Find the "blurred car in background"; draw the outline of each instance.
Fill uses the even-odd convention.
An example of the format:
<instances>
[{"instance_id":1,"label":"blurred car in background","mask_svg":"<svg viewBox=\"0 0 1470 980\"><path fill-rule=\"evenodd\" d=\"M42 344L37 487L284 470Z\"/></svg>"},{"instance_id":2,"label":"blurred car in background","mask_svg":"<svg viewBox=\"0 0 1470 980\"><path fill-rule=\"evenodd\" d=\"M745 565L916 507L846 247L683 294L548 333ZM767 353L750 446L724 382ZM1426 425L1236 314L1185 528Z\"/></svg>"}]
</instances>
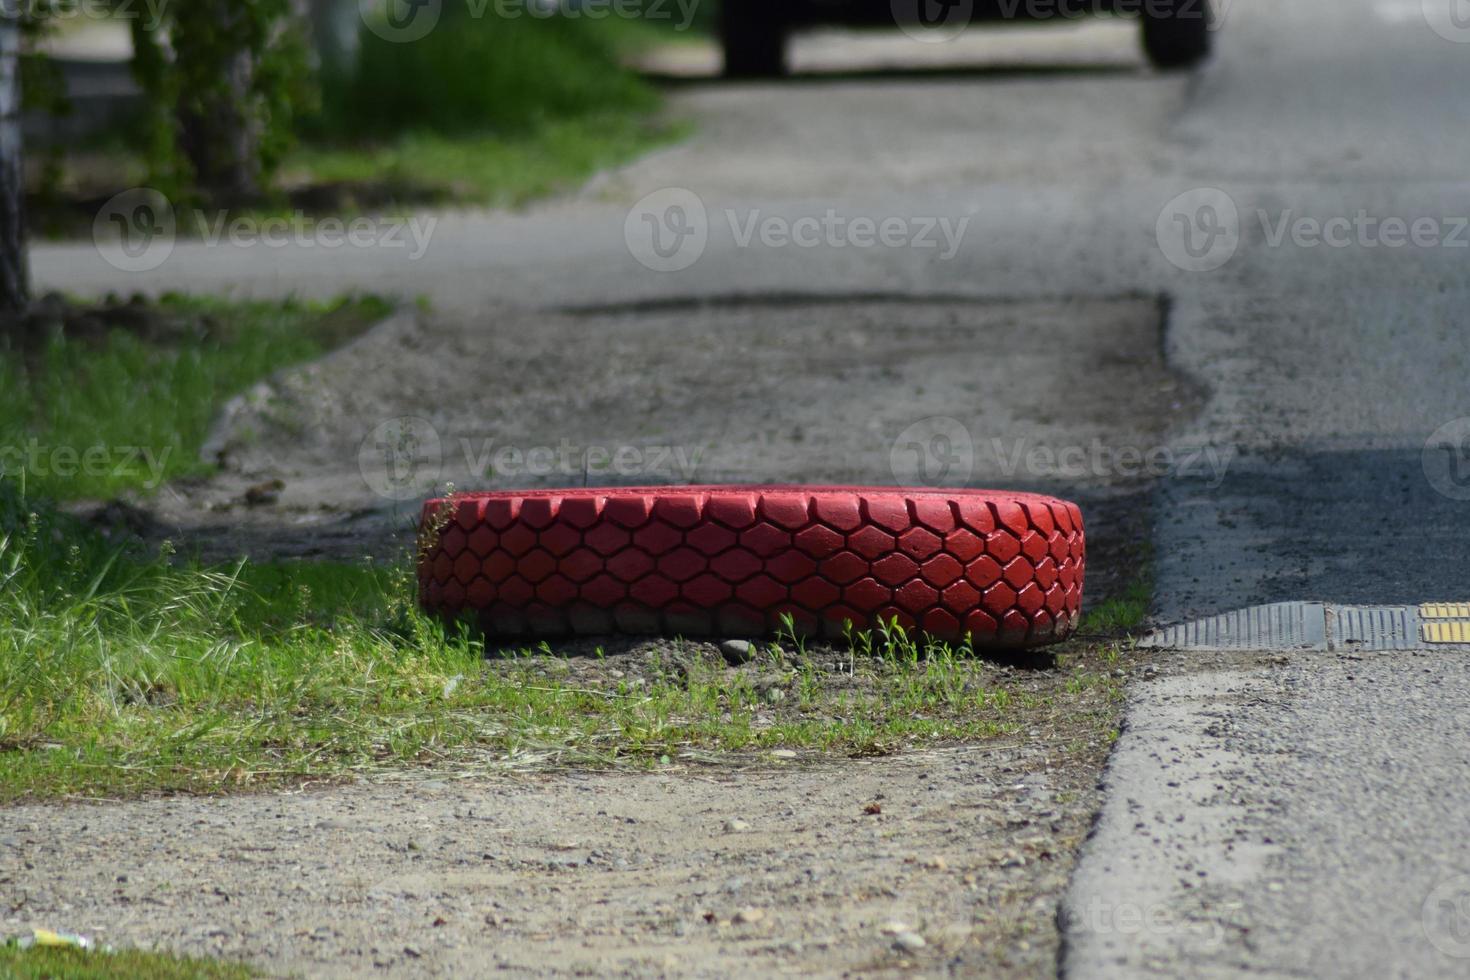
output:
<instances>
[{"instance_id":1,"label":"blurred car in background","mask_svg":"<svg viewBox=\"0 0 1470 980\"><path fill-rule=\"evenodd\" d=\"M1138 18L1143 48L1151 64L1163 70L1192 67L1209 55L1214 24L1209 0L723 0L721 23L726 75L734 77L772 77L786 73L786 39L794 29L820 25L897 26L916 36L923 31L940 40L953 36L973 24L1004 24L1069 23L1096 14Z\"/></svg>"}]
</instances>

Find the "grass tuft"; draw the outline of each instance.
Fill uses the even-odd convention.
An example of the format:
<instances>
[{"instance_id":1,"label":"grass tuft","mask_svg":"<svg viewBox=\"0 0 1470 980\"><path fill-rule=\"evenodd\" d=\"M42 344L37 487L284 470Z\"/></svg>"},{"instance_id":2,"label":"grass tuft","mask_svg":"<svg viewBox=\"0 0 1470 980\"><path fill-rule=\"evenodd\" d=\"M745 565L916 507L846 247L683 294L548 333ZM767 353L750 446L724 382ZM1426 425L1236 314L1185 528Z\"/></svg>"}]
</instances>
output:
<instances>
[{"instance_id":1,"label":"grass tuft","mask_svg":"<svg viewBox=\"0 0 1470 980\"><path fill-rule=\"evenodd\" d=\"M419 614L410 568L316 563L250 564L209 568L120 548L0 480L0 684L0 800L176 791L213 792L319 778L338 779L417 766L472 772L545 765L642 766L780 748L864 755L944 741L1023 737L1036 730L1060 744L1095 742L1111 733L1122 688L1109 669L1117 655L1080 650L1060 665L1041 660L1031 676L889 626L876 635L854 634L846 647L811 647L792 635L762 646L755 663L733 670L706 644L657 640L587 657L542 646L487 651L483 638Z\"/></svg>"},{"instance_id":2,"label":"grass tuft","mask_svg":"<svg viewBox=\"0 0 1470 980\"><path fill-rule=\"evenodd\" d=\"M24 478L29 493L56 499L107 498L125 490L154 490L163 481L208 471L199 453L215 414L226 399L283 366L317 357L389 314L392 304L374 297L352 298L325 303L290 300L239 302L173 295L161 298L152 316L180 332L164 341L118 329L100 339L72 340L58 335L33 354L0 351L0 477Z\"/></svg>"},{"instance_id":3,"label":"grass tuft","mask_svg":"<svg viewBox=\"0 0 1470 980\"><path fill-rule=\"evenodd\" d=\"M0 975L17 980L244 980L262 975L246 965L219 961L179 957L158 953L133 950L123 950L107 952L64 948L39 948L21 949L13 945L0 945Z\"/></svg>"}]
</instances>

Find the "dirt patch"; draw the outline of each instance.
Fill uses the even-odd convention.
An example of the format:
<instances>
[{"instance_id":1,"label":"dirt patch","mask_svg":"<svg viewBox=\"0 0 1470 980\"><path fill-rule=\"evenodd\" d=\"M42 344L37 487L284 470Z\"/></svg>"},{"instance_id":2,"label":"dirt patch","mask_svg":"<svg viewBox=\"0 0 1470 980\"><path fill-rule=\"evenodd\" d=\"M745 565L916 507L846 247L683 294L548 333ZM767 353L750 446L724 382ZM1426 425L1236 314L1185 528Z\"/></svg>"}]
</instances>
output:
<instances>
[{"instance_id":1,"label":"dirt patch","mask_svg":"<svg viewBox=\"0 0 1470 980\"><path fill-rule=\"evenodd\" d=\"M878 299L708 303L572 312L495 312L474 320L402 315L321 361L282 374L233 403L208 444L226 468L217 478L163 493L150 505L171 535L208 556L388 557L403 554L420 498L448 481L460 490L562 486L744 482L903 484L924 480L905 434L924 420L947 419L958 447L955 466L929 476L941 485L992 485L1057 494L1085 502L1131 495L1139 482L1125 471L1091 465L1095 447L1149 450L1196 410L1200 392L1162 363L1160 304L1150 297L1112 300L1025 302ZM405 483L385 484L384 426L404 417L420 418L423 439L400 465ZM245 507L247 489L277 479L284 487L268 507Z\"/></svg>"},{"instance_id":2,"label":"dirt patch","mask_svg":"<svg viewBox=\"0 0 1470 980\"><path fill-rule=\"evenodd\" d=\"M1061 712L984 743L837 759L763 753L670 759L652 774L612 773L447 775L232 798L14 807L0 812L0 878L5 932L36 924L92 933L102 941L248 959L272 970L317 976L482 974L495 967L530 975L844 975L907 971L1024 977L1055 972L1057 903L1099 800L1097 785L1122 700L1092 694L1086 724L1070 724L1067 672L994 662L995 682ZM1082 502L1089 518L1091 600L1113 595L1138 576L1147 557L1146 486L1105 472L1071 480L1002 465L1014 447L1153 444L1195 407L1196 392L1162 366L1157 303L1135 297L1089 302L816 302L494 315L475 323L401 316L325 359L279 377L234 405L210 445L227 469L212 480L174 486L148 504L156 527L206 556L403 556L417 500L384 503L361 466L361 449L379 421L413 413L431 421L441 449L435 478L463 488L578 483L590 473L483 471L463 445L684 447L703 451L696 473L639 472L620 482L771 481L894 483L894 441L916 419L951 416L972 435L969 471L957 480L1059 492ZM556 648L530 665L594 688L667 668L668 644L656 641L615 647L604 659ZM839 651L816 649L830 695L866 680ZM788 682L758 664L740 667L771 694ZM249 506L247 490L277 479L284 485L271 501Z\"/></svg>"},{"instance_id":3,"label":"dirt patch","mask_svg":"<svg viewBox=\"0 0 1470 980\"><path fill-rule=\"evenodd\" d=\"M104 941L249 960L274 971L320 976L468 976L499 968L523 975L722 976L879 974L912 970L959 975L1031 976L1053 972L1056 952L1055 907L1098 802L1097 775L1108 747L1103 740L1067 752L1037 734L1014 742L826 764L764 760L759 768L431 780L229 799L169 799L104 805L26 806L0 811L0 880L8 897L4 931L40 925L85 931Z\"/></svg>"}]
</instances>

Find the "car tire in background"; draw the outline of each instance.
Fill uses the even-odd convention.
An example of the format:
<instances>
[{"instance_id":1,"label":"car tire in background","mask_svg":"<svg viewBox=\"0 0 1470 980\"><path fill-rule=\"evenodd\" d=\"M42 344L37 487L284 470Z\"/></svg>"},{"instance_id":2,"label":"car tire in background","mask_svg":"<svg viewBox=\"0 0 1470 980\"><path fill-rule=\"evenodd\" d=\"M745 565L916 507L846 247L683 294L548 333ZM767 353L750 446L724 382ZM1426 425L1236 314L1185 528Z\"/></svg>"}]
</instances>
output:
<instances>
[{"instance_id":1,"label":"car tire in background","mask_svg":"<svg viewBox=\"0 0 1470 980\"><path fill-rule=\"evenodd\" d=\"M1149 61L1157 68L1165 70L1187 69L1201 62L1210 54L1213 36L1213 15L1209 0L1150 0L1142 17L1142 43Z\"/></svg>"},{"instance_id":2,"label":"car tire in background","mask_svg":"<svg viewBox=\"0 0 1470 980\"><path fill-rule=\"evenodd\" d=\"M721 6L721 32L724 55L724 70L727 78L761 78L780 77L786 73L786 50L787 28L779 0L724 0Z\"/></svg>"}]
</instances>

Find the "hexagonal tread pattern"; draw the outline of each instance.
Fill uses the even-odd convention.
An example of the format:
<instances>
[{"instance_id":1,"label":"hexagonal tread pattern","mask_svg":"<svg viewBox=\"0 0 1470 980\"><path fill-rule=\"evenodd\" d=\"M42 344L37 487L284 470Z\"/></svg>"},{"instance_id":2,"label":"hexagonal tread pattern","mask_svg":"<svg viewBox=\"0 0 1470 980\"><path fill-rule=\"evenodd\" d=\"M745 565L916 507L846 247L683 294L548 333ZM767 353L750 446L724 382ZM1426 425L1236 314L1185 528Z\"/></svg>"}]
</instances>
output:
<instances>
[{"instance_id":1,"label":"hexagonal tread pattern","mask_svg":"<svg viewBox=\"0 0 1470 980\"><path fill-rule=\"evenodd\" d=\"M420 602L427 611L452 618L472 616L492 635L545 635L629 633L729 636L770 636L788 614L802 634L839 638L847 622L860 631L892 620L950 643L969 635L976 647L1022 649L1065 639L1079 621L1085 565L1085 539L1081 512L1074 503L1037 495L992 491L782 487L666 487L466 494L425 503L422 521L425 542L418 566Z\"/></svg>"}]
</instances>

